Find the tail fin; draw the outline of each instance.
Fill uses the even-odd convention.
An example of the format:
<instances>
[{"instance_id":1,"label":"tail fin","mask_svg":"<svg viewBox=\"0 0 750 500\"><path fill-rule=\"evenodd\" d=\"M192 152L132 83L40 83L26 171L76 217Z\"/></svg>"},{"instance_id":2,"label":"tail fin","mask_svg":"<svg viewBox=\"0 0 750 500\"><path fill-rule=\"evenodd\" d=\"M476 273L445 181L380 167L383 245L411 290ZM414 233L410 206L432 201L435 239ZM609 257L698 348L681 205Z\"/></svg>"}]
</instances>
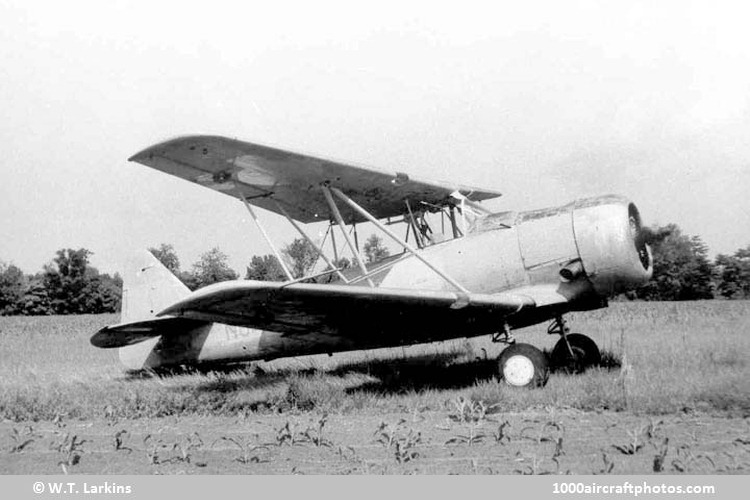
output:
<instances>
[{"instance_id":1,"label":"tail fin","mask_svg":"<svg viewBox=\"0 0 750 500\"><path fill-rule=\"evenodd\" d=\"M128 262L123 277L123 290L121 316L121 323L130 323L153 319L157 313L191 293L189 289L157 259L149 252L145 251L131 257ZM162 364L162 358L154 350L160 340L159 336L118 348L119 357L124 366L130 369L137 369L157 367Z\"/></svg>"},{"instance_id":2,"label":"tail fin","mask_svg":"<svg viewBox=\"0 0 750 500\"><path fill-rule=\"evenodd\" d=\"M129 261L123 277L123 295L122 300L121 323L127 323L154 318L156 313L190 294L190 290L155 257L149 252L145 251L132 257Z\"/></svg>"}]
</instances>

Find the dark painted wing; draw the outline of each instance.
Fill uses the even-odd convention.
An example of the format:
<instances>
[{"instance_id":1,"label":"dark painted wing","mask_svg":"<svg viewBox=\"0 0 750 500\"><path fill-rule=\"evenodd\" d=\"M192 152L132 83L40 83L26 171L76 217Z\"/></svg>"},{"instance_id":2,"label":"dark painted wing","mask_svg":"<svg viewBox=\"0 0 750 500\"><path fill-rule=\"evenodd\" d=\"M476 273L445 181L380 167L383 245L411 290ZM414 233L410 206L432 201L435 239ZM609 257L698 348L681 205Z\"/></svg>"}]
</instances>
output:
<instances>
[{"instance_id":1,"label":"dark painted wing","mask_svg":"<svg viewBox=\"0 0 750 500\"><path fill-rule=\"evenodd\" d=\"M412 178L405 174L361 167L218 136L185 136L154 145L134 155L130 160L234 196L238 196L237 188L253 204L273 212L280 213L275 201L280 203L294 219L305 223L331 219L328 208L319 186L326 183L341 190L377 218L394 217L404 213L405 200L409 200L413 207L418 207L420 202L443 207L451 202L450 193L458 191L472 201L480 201L501 196L498 192L477 189L455 183L425 181ZM363 221L363 217L346 207L340 207L346 223Z\"/></svg>"},{"instance_id":2,"label":"dark painted wing","mask_svg":"<svg viewBox=\"0 0 750 500\"><path fill-rule=\"evenodd\" d=\"M509 294L486 295L476 294L466 295L448 291L423 291L352 286L301 284L285 285L281 283L246 281L237 281L217 284L198 291L166 309L159 314L261 329L301 336L329 335L349 338L355 346L397 345L408 339L416 339L424 342L497 331L502 325L502 319L517 312L523 307L535 305L528 296Z\"/></svg>"},{"instance_id":3,"label":"dark painted wing","mask_svg":"<svg viewBox=\"0 0 750 500\"><path fill-rule=\"evenodd\" d=\"M117 348L138 343L154 337L179 333L191 330L209 323L185 318L169 317L163 317L154 319L108 326L95 333L90 340L91 344L100 348Z\"/></svg>"}]
</instances>

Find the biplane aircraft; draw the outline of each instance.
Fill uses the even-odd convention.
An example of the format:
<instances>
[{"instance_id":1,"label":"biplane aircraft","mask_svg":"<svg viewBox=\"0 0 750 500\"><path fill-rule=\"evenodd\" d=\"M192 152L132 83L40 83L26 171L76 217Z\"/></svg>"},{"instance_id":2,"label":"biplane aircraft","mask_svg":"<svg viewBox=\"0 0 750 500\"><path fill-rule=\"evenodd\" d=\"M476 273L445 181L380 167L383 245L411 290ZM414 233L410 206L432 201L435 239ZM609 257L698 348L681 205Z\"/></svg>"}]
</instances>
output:
<instances>
[{"instance_id":1,"label":"biplane aircraft","mask_svg":"<svg viewBox=\"0 0 750 500\"><path fill-rule=\"evenodd\" d=\"M242 280L219 283L191 292L149 252L136 257L125 272L121 323L103 328L91 338L93 346L118 349L122 364L131 369L256 360L407 345L486 335L507 345L497 360L498 377L513 386L537 386L546 383L550 364L577 371L600 360L598 347L588 336L569 332L563 314L606 307L608 297L647 282L652 272L651 253L642 236L639 210L628 199L613 195L578 200L562 206L531 211L490 213L480 202L500 196L498 192L447 182L433 182L414 178L405 173L380 171L217 136L186 136L157 144L134 155L130 160L238 198L247 208L287 276L285 283ZM253 206L282 215L314 247L327 267L316 275L295 279L258 220ZM367 221L403 251L375 263L365 263L359 249L356 226ZM513 330L550 320L549 332L561 336L548 359L537 347L515 341ZM330 251L310 237L302 225L320 222L328 225ZM347 248L355 264L350 270L337 267L341 253ZM343 239L338 247L334 233L337 228ZM434 225L439 216L442 235ZM397 235L398 226L406 230L404 236Z\"/></svg>"}]
</instances>

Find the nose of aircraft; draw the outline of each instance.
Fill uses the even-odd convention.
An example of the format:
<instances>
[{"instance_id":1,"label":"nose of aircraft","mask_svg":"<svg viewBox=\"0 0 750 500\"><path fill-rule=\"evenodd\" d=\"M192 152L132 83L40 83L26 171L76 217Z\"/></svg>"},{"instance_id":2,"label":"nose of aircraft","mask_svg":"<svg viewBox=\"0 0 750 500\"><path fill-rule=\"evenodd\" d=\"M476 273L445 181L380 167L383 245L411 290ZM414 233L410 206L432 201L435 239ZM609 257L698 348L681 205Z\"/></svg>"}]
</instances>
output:
<instances>
[{"instance_id":1,"label":"nose of aircraft","mask_svg":"<svg viewBox=\"0 0 750 500\"><path fill-rule=\"evenodd\" d=\"M603 296L617 294L646 283L652 276L652 257L643 235L640 215L636 205L624 197L611 195L577 202L573 212L574 234L584 268L596 291Z\"/></svg>"}]
</instances>

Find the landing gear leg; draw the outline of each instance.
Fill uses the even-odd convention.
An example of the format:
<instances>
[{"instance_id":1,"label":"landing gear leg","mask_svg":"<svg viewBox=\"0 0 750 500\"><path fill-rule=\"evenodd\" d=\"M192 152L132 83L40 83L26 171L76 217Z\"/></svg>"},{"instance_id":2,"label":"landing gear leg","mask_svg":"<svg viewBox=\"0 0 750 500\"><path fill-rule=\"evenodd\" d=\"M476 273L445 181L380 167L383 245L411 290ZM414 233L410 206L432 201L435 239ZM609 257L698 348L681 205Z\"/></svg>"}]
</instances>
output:
<instances>
[{"instance_id":1,"label":"landing gear leg","mask_svg":"<svg viewBox=\"0 0 750 500\"><path fill-rule=\"evenodd\" d=\"M491 339L493 343L504 343L510 345L515 344L516 341L512 334L508 323L503 323L503 330L492 334Z\"/></svg>"},{"instance_id":2,"label":"landing gear leg","mask_svg":"<svg viewBox=\"0 0 750 500\"><path fill-rule=\"evenodd\" d=\"M550 357L553 369L562 371L568 373L581 373L591 366L598 366L601 362L601 354L595 342L590 338L582 334L576 333L570 333L570 330L562 316L560 314L553 322L548 329L548 334L559 334L561 337L554 347Z\"/></svg>"}]
</instances>

